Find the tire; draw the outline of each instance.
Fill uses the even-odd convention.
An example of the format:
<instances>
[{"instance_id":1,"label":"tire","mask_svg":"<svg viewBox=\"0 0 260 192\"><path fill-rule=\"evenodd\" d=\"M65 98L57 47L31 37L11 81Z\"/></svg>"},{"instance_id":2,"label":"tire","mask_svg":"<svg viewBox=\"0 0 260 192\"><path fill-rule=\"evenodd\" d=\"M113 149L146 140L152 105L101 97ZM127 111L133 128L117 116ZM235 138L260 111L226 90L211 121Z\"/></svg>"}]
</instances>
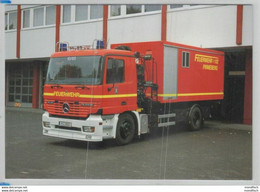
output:
<instances>
[{"instance_id":1,"label":"tire","mask_svg":"<svg viewBox=\"0 0 260 192\"><path fill-rule=\"evenodd\" d=\"M189 123L189 128L191 131L195 131L200 130L203 126L203 117L201 109L199 106L200 105L195 105L193 106L192 106L191 110L190 110L188 119Z\"/></svg>"},{"instance_id":2,"label":"tire","mask_svg":"<svg viewBox=\"0 0 260 192\"><path fill-rule=\"evenodd\" d=\"M125 145L129 143L133 140L135 133L135 123L133 117L129 114L122 114L124 115L120 115L119 118L117 125L116 134L116 143L119 145Z\"/></svg>"}]
</instances>

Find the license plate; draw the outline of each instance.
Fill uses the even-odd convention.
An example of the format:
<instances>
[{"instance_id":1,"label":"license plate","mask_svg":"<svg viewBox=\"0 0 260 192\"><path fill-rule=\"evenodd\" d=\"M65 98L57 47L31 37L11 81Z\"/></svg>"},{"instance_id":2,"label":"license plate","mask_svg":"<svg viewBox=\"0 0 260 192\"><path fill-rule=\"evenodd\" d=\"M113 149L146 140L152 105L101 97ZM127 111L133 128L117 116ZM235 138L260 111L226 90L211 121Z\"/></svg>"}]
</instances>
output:
<instances>
[{"instance_id":1,"label":"license plate","mask_svg":"<svg viewBox=\"0 0 260 192\"><path fill-rule=\"evenodd\" d=\"M72 123L70 122L66 122L60 121L59 124L59 126L68 127L72 127Z\"/></svg>"},{"instance_id":2,"label":"license plate","mask_svg":"<svg viewBox=\"0 0 260 192\"><path fill-rule=\"evenodd\" d=\"M86 139L91 139L93 137L90 135L86 135Z\"/></svg>"}]
</instances>

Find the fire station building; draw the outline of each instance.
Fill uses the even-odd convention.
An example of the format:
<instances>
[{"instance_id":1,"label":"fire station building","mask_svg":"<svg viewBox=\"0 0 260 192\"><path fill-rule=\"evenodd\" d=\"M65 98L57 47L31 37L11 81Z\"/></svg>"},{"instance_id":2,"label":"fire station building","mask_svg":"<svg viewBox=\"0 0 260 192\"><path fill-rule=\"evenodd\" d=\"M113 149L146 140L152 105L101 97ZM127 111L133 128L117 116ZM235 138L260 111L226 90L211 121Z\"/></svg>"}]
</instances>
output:
<instances>
[{"instance_id":1,"label":"fire station building","mask_svg":"<svg viewBox=\"0 0 260 192\"><path fill-rule=\"evenodd\" d=\"M19 107L42 108L42 96L44 83L50 55L57 50L57 42L67 42L71 46L92 45L95 40L103 40L108 48L115 43L140 42L166 40L172 42L217 50L225 52L225 84L224 99L219 109L221 118L232 122L250 124L252 123L252 49L253 41L252 36L253 24L252 6L248 5L185 5L176 4L172 5L29 5L6 5L5 10L5 39L6 61L6 107Z\"/></svg>"}]
</instances>

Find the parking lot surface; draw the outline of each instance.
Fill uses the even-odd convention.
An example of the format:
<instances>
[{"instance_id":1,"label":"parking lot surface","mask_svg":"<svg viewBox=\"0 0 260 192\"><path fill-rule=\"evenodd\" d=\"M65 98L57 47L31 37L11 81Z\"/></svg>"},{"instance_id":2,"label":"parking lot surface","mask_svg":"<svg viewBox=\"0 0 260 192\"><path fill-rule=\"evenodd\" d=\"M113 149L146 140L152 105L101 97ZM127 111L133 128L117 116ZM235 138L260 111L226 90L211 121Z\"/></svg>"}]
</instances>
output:
<instances>
[{"instance_id":1,"label":"parking lot surface","mask_svg":"<svg viewBox=\"0 0 260 192\"><path fill-rule=\"evenodd\" d=\"M6 135L6 178L19 179L23 178L42 179L125 179L180 180L252 180L252 132L250 126L223 123L219 122L205 122L205 128L196 132L190 132L183 126L177 126L163 129L152 134L141 138L136 138L131 144L124 146L117 146L113 140L109 140L99 143L93 143L42 136L41 118L42 110L25 110L8 108L6 111L6 125L5 129Z\"/></svg>"}]
</instances>

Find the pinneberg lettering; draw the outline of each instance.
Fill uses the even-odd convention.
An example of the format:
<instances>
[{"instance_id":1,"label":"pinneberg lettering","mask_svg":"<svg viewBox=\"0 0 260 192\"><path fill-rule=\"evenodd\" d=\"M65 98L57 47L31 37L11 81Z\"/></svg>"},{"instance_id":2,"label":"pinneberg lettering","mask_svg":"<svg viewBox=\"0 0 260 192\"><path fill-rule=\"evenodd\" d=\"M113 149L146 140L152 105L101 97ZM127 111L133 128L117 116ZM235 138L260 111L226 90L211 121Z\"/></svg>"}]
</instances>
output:
<instances>
[{"instance_id":1,"label":"pinneberg lettering","mask_svg":"<svg viewBox=\"0 0 260 192\"><path fill-rule=\"evenodd\" d=\"M217 71L218 70L218 66L214 65L211 65L203 64L203 69L206 70L216 70Z\"/></svg>"}]
</instances>

